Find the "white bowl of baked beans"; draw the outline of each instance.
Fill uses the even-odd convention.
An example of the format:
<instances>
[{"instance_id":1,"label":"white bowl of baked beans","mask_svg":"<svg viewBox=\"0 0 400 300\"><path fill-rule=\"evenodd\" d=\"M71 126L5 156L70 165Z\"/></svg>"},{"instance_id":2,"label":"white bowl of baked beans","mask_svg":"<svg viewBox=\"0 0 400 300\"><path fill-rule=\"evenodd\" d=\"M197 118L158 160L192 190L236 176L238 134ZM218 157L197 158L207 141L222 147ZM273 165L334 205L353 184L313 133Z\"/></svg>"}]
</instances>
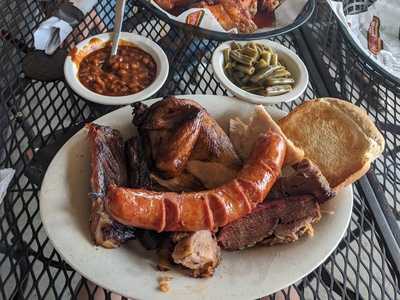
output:
<instances>
[{"instance_id":1,"label":"white bowl of baked beans","mask_svg":"<svg viewBox=\"0 0 400 300\"><path fill-rule=\"evenodd\" d=\"M65 78L69 86L79 95L85 99L97 103L107 105L125 105L146 99L156 93L163 85L167 78L169 70L169 65L167 57L161 47L151 40L145 37L133 33L125 32L121 33L117 55L110 57L112 33L105 33L93 36L77 44L75 48L71 50L65 61L64 68L64 72Z\"/></svg>"}]
</instances>

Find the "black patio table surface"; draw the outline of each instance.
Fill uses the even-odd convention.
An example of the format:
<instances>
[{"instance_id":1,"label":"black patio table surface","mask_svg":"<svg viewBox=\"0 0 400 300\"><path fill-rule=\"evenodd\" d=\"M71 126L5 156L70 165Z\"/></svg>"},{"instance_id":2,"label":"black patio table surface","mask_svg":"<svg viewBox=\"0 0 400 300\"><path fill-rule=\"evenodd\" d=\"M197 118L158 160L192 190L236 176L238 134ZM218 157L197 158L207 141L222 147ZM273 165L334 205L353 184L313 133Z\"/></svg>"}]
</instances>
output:
<instances>
[{"instance_id":1,"label":"black patio table surface","mask_svg":"<svg viewBox=\"0 0 400 300\"><path fill-rule=\"evenodd\" d=\"M87 281L65 263L54 249L45 233L39 214L39 193L41 181L48 164L61 145L88 120L92 120L114 109L90 103L76 95L63 80L45 82L28 78L22 70L23 57L33 50L33 31L46 17L47 3L33 0L7 0L0 3L0 168L11 167L17 172L0 207L0 299L68 299L82 293L92 297L96 291L107 300L111 293L95 288L89 288ZM304 61L310 73L310 82L304 95L294 102L276 106L288 111L306 99L328 96L343 98L366 109L386 138L385 153L376 161L367 175L354 184L354 206L349 227L342 241L326 261L307 276L290 287L269 297L283 299L296 294L302 299L399 299L400 241L399 223L400 217L400 84L376 70L359 53L345 37L334 15L325 1L317 1L317 6L310 20L299 29L272 39L294 50ZM214 77L210 63L212 51L221 42L194 36L191 32L173 28L144 9L134 1L128 1L123 30L140 34L157 41L167 54L170 64L169 79L155 97L177 94L208 94L227 95L226 91ZM69 50L79 41L91 35L112 30L113 1L100 0L93 10L86 16L67 39L64 47Z\"/></svg>"}]
</instances>

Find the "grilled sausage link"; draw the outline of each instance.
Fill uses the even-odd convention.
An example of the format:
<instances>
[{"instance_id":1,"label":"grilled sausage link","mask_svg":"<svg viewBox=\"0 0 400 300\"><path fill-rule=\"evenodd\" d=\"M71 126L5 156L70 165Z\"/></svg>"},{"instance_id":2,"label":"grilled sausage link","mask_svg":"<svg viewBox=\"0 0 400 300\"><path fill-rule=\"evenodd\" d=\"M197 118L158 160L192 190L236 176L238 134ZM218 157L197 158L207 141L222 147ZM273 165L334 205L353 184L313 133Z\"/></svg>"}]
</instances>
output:
<instances>
[{"instance_id":1,"label":"grilled sausage link","mask_svg":"<svg viewBox=\"0 0 400 300\"><path fill-rule=\"evenodd\" d=\"M257 204L264 200L280 173L286 150L286 145L282 136L269 130L267 134L260 135L248 160L235 179L217 188L205 191L188 193L156 192L143 189L131 189L111 185L107 195L106 208L113 218L126 225L159 231L196 231L206 229L212 230L238 219L251 212Z\"/></svg>"}]
</instances>

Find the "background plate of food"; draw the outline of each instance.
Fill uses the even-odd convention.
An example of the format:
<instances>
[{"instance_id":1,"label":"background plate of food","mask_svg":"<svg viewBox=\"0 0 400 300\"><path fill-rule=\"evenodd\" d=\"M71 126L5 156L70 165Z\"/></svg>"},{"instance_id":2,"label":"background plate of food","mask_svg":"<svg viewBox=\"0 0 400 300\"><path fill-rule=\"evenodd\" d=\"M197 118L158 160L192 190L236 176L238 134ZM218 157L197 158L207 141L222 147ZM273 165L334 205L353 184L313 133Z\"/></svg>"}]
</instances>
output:
<instances>
[{"instance_id":1,"label":"background plate of food","mask_svg":"<svg viewBox=\"0 0 400 300\"><path fill-rule=\"evenodd\" d=\"M196 34L219 40L244 40L270 37L285 33L295 29L305 23L311 16L315 8L316 0L248 0L234 1L230 0L208 1L186 0L139 0L140 3L163 20L173 25L190 31Z\"/></svg>"},{"instance_id":2,"label":"background plate of food","mask_svg":"<svg viewBox=\"0 0 400 300\"><path fill-rule=\"evenodd\" d=\"M287 115L282 111L237 101L229 97L205 95L191 95L152 100L135 104L133 121L137 128L132 125L132 107L121 108L98 119L77 133L64 145L51 162L42 184L40 198L40 212L43 224L50 240L61 256L84 277L113 292L135 299L255 299L285 288L305 276L325 260L340 242L349 223L353 202L352 182L367 171L371 162L383 149L382 137L363 111L343 101L331 100L308 101ZM338 132L348 132L338 140ZM200 209L192 209L200 203Z\"/></svg>"}]
</instances>

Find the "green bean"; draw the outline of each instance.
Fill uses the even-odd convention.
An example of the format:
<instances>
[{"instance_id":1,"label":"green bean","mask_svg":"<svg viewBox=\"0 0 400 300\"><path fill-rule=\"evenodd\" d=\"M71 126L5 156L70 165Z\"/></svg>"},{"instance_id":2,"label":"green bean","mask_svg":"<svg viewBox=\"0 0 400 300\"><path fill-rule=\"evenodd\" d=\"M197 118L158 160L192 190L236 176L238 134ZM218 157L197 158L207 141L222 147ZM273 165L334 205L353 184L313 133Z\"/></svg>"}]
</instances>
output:
<instances>
[{"instance_id":1,"label":"green bean","mask_svg":"<svg viewBox=\"0 0 400 300\"><path fill-rule=\"evenodd\" d=\"M278 56L275 52L274 54L272 54L271 60L271 64L274 65L278 65Z\"/></svg>"},{"instance_id":2,"label":"green bean","mask_svg":"<svg viewBox=\"0 0 400 300\"><path fill-rule=\"evenodd\" d=\"M254 93L259 92L265 89L263 88L265 87L255 86L240 86L240 88L248 92Z\"/></svg>"},{"instance_id":3,"label":"green bean","mask_svg":"<svg viewBox=\"0 0 400 300\"><path fill-rule=\"evenodd\" d=\"M245 74L241 71L240 72L237 68L236 70L237 67L237 65L234 70L235 74L236 74L236 78L240 79L240 80L245 76L247 75Z\"/></svg>"},{"instance_id":4,"label":"green bean","mask_svg":"<svg viewBox=\"0 0 400 300\"><path fill-rule=\"evenodd\" d=\"M271 78L289 77L291 76L291 73L285 69L281 70L278 70L274 72L271 76Z\"/></svg>"},{"instance_id":5,"label":"green bean","mask_svg":"<svg viewBox=\"0 0 400 300\"><path fill-rule=\"evenodd\" d=\"M271 52L263 51L265 52L261 53L261 58L265 60L269 66L271 63L272 54Z\"/></svg>"},{"instance_id":6,"label":"green bean","mask_svg":"<svg viewBox=\"0 0 400 300\"><path fill-rule=\"evenodd\" d=\"M263 59L260 59L256 65L255 66L256 70L261 70L259 69L267 68L269 66L268 62Z\"/></svg>"},{"instance_id":7,"label":"green bean","mask_svg":"<svg viewBox=\"0 0 400 300\"><path fill-rule=\"evenodd\" d=\"M258 44L256 46L257 50L261 56L261 53L265 51L262 47L262 45Z\"/></svg>"},{"instance_id":8,"label":"green bean","mask_svg":"<svg viewBox=\"0 0 400 300\"><path fill-rule=\"evenodd\" d=\"M223 52L224 66L225 66L229 63L230 59L229 57L230 55L231 49L229 48L227 48L223 50Z\"/></svg>"},{"instance_id":9,"label":"green bean","mask_svg":"<svg viewBox=\"0 0 400 300\"><path fill-rule=\"evenodd\" d=\"M266 79L266 84L270 86L273 85L271 86L277 85L281 85L294 84L294 82L295 82L293 78L270 78Z\"/></svg>"},{"instance_id":10,"label":"green bean","mask_svg":"<svg viewBox=\"0 0 400 300\"><path fill-rule=\"evenodd\" d=\"M238 65L235 66L235 70L239 71L245 74L250 75L254 74L255 70L255 68L251 66L246 66L238 64Z\"/></svg>"},{"instance_id":11,"label":"green bean","mask_svg":"<svg viewBox=\"0 0 400 300\"><path fill-rule=\"evenodd\" d=\"M243 85L247 84L250 78L250 75L245 75L245 76L241 78L240 83Z\"/></svg>"},{"instance_id":12,"label":"green bean","mask_svg":"<svg viewBox=\"0 0 400 300\"><path fill-rule=\"evenodd\" d=\"M231 80L232 76L232 69L230 68L228 69L226 69L225 72L226 76Z\"/></svg>"},{"instance_id":13,"label":"green bean","mask_svg":"<svg viewBox=\"0 0 400 300\"><path fill-rule=\"evenodd\" d=\"M272 53L268 51L264 50L260 53L260 54L263 59L265 59L265 57L273 55L272 54Z\"/></svg>"},{"instance_id":14,"label":"green bean","mask_svg":"<svg viewBox=\"0 0 400 300\"><path fill-rule=\"evenodd\" d=\"M250 42L246 44L246 47L256 49L257 44L253 42Z\"/></svg>"},{"instance_id":15,"label":"green bean","mask_svg":"<svg viewBox=\"0 0 400 300\"><path fill-rule=\"evenodd\" d=\"M259 55L257 51L258 50L256 50L252 48L251 48L246 47L241 50L241 54L248 56L256 60L256 58L257 60Z\"/></svg>"},{"instance_id":16,"label":"green bean","mask_svg":"<svg viewBox=\"0 0 400 300\"><path fill-rule=\"evenodd\" d=\"M228 62L228 63L224 65L223 69L226 71L226 70L234 68L233 67L233 66L231 62Z\"/></svg>"},{"instance_id":17,"label":"green bean","mask_svg":"<svg viewBox=\"0 0 400 300\"><path fill-rule=\"evenodd\" d=\"M266 78L274 72L279 66L268 66L267 68L261 69L250 78L250 81L254 83L259 82L264 79Z\"/></svg>"},{"instance_id":18,"label":"green bean","mask_svg":"<svg viewBox=\"0 0 400 300\"><path fill-rule=\"evenodd\" d=\"M272 64L270 65L276 67L276 69L273 73L268 75L267 78L274 77L275 72L281 71L286 69L284 68L286 67L284 67L280 65L272 65Z\"/></svg>"},{"instance_id":19,"label":"green bean","mask_svg":"<svg viewBox=\"0 0 400 300\"><path fill-rule=\"evenodd\" d=\"M265 51L273 53L275 52L268 46L264 45L262 46Z\"/></svg>"},{"instance_id":20,"label":"green bean","mask_svg":"<svg viewBox=\"0 0 400 300\"><path fill-rule=\"evenodd\" d=\"M229 77L232 82L239 86L240 84L239 72L233 71L232 69L231 73L230 77Z\"/></svg>"},{"instance_id":21,"label":"green bean","mask_svg":"<svg viewBox=\"0 0 400 300\"><path fill-rule=\"evenodd\" d=\"M262 95L267 96L276 96L284 94L292 90L292 86L290 85L276 85L278 86L267 87L263 92L262 90Z\"/></svg>"},{"instance_id":22,"label":"green bean","mask_svg":"<svg viewBox=\"0 0 400 300\"><path fill-rule=\"evenodd\" d=\"M231 49L233 50L237 50L242 48L242 46L236 42L234 40L231 44Z\"/></svg>"},{"instance_id":23,"label":"green bean","mask_svg":"<svg viewBox=\"0 0 400 300\"><path fill-rule=\"evenodd\" d=\"M237 51L239 50L235 50L230 52L230 58L236 61L237 62L247 66L251 66L254 62L254 58L252 58L248 56L241 54L241 53Z\"/></svg>"}]
</instances>

